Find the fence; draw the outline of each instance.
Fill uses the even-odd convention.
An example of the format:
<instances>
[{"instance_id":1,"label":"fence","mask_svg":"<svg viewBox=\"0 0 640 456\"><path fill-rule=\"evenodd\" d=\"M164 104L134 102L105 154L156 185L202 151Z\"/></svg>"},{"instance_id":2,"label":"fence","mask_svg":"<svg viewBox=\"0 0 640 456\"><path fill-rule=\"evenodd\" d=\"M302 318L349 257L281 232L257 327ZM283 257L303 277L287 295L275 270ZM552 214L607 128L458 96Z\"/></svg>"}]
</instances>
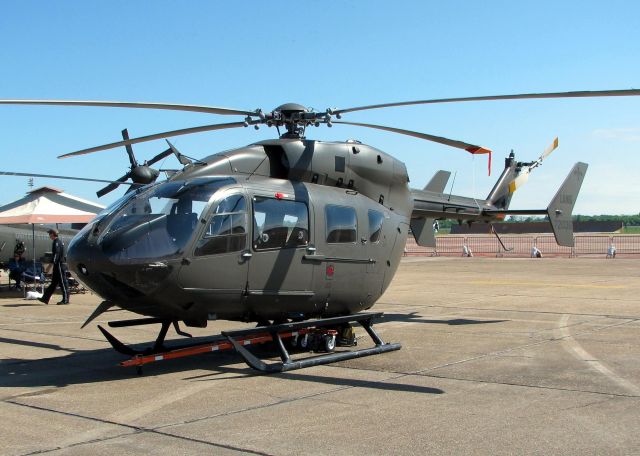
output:
<instances>
[{"instance_id":1,"label":"fence","mask_svg":"<svg viewBox=\"0 0 640 456\"><path fill-rule=\"evenodd\" d=\"M496 236L476 235L452 235L436 236L436 248L418 246L411 234L407 240L405 251L406 256L462 256L464 245L475 255L486 256L529 257L533 247L537 247L544 256L562 256L566 257L583 256L607 256L611 247L615 247L616 256L640 256L640 235L631 235L574 235L574 247L558 246L553 235L501 235L500 238L507 249L503 248Z\"/></svg>"}]
</instances>

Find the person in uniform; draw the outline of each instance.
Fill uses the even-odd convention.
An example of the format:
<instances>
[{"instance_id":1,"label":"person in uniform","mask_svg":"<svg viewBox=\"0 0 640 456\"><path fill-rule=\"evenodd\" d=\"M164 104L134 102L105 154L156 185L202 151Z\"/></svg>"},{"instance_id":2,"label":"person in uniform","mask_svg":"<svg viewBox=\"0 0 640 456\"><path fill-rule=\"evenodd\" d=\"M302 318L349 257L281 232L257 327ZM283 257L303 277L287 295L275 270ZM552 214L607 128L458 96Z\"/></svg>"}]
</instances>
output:
<instances>
[{"instance_id":1,"label":"person in uniform","mask_svg":"<svg viewBox=\"0 0 640 456\"><path fill-rule=\"evenodd\" d=\"M66 268L64 250L64 245L61 239L59 239L57 230L51 229L47 231L52 242L52 262L53 266L51 283L46 289L43 296L39 300L47 305L57 286L60 286L62 294L62 300L56 304L62 305L65 304L69 304L69 294L66 273Z\"/></svg>"}]
</instances>

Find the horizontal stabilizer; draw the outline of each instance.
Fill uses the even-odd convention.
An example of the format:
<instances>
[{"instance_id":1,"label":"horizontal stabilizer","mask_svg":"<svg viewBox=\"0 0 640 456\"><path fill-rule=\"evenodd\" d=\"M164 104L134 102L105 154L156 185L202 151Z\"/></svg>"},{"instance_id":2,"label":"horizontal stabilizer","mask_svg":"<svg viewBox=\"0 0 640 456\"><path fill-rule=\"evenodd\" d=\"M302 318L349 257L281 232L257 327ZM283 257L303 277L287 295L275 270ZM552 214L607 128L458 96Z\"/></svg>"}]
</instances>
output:
<instances>
[{"instance_id":1,"label":"horizontal stabilizer","mask_svg":"<svg viewBox=\"0 0 640 456\"><path fill-rule=\"evenodd\" d=\"M587 169L588 164L579 162L574 165L570 173L567 177L547 208L549 218L557 243L562 246L574 247L572 212Z\"/></svg>"},{"instance_id":2,"label":"horizontal stabilizer","mask_svg":"<svg viewBox=\"0 0 640 456\"><path fill-rule=\"evenodd\" d=\"M450 176L451 172L443 170L438 170L429 182L425 187L424 190L427 191L435 192L439 193L443 193L445 189Z\"/></svg>"}]
</instances>

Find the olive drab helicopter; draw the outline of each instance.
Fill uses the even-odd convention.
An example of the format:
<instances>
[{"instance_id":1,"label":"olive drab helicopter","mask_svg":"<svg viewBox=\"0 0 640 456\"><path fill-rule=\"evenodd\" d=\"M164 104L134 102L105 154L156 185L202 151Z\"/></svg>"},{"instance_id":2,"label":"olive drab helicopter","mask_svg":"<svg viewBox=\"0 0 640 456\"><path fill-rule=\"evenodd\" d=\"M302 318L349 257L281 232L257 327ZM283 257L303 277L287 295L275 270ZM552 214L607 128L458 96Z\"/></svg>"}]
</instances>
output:
<instances>
[{"instance_id":1,"label":"olive drab helicopter","mask_svg":"<svg viewBox=\"0 0 640 456\"><path fill-rule=\"evenodd\" d=\"M451 219L463 223L490 223L511 214L547 214L559 245L573 245L571 214L588 165L577 162L546 209L509 210L513 194L557 145L557 139L536 161L519 162L512 152L505 160L504 168L485 200L443 193L451 173L438 171L424 189L411 189L405 165L395 157L359 141L329 142L305 138L306 128L339 124L371 128L428 140L491 157L491 150L473 144L409 130L341 120L343 115L359 111L422 104L518 99L563 98L640 95L640 90L616 90L506 95L424 100L315 111L293 103L284 104L269 112L174 104L51 100L0 100L0 104L86 106L178 110L242 117L239 121L175 130L132 139L125 130L121 141L62 155L68 157L125 146L131 163L130 171L98 192L99 197L123 184L130 189L81 230L68 245L68 268L88 287L104 299L83 326L114 306L144 317L110 322L109 327L161 324L157 341L144 351L124 344L101 326L97 326L116 350L133 357L125 364L138 366L155 360L208 351L235 349L251 367L268 372L289 370L401 349L399 343L385 343L372 327L382 313L368 312L391 283L403 255L407 237L411 232L420 246L436 246L432 224L439 219ZM142 165L135 160L132 144L199 132L264 125L277 128L279 137L194 160L180 153L167 139L168 149ZM223 332L205 343L168 347L164 338L172 325L179 335L189 336L179 326L203 327L217 319L258 323L250 329ZM157 183L159 172L150 165L173 153L184 167ZM264 362L245 346L272 341L278 349L279 361ZM353 348L357 343L353 326L357 322L374 341L370 348ZM290 347L322 354L291 358ZM352 347L335 350L337 344ZM35 175L5 172L10 175Z\"/></svg>"}]
</instances>

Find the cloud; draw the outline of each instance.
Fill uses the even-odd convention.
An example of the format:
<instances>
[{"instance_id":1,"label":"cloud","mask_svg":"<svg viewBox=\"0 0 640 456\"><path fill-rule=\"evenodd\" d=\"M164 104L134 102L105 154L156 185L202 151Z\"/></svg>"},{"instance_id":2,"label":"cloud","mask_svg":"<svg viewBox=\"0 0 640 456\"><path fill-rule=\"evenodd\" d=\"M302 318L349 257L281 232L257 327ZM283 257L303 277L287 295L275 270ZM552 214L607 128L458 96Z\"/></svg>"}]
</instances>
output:
<instances>
[{"instance_id":1,"label":"cloud","mask_svg":"<svg viewBox=\"0 0 640 456\"><path fill-rule=\"evenodd\" d=\"M607 129L597 129L592 132L593 136L598 139L613 140L619 140L629 142L640 142L640 128L611 128Z\"/></svg>"}]
</instances>

